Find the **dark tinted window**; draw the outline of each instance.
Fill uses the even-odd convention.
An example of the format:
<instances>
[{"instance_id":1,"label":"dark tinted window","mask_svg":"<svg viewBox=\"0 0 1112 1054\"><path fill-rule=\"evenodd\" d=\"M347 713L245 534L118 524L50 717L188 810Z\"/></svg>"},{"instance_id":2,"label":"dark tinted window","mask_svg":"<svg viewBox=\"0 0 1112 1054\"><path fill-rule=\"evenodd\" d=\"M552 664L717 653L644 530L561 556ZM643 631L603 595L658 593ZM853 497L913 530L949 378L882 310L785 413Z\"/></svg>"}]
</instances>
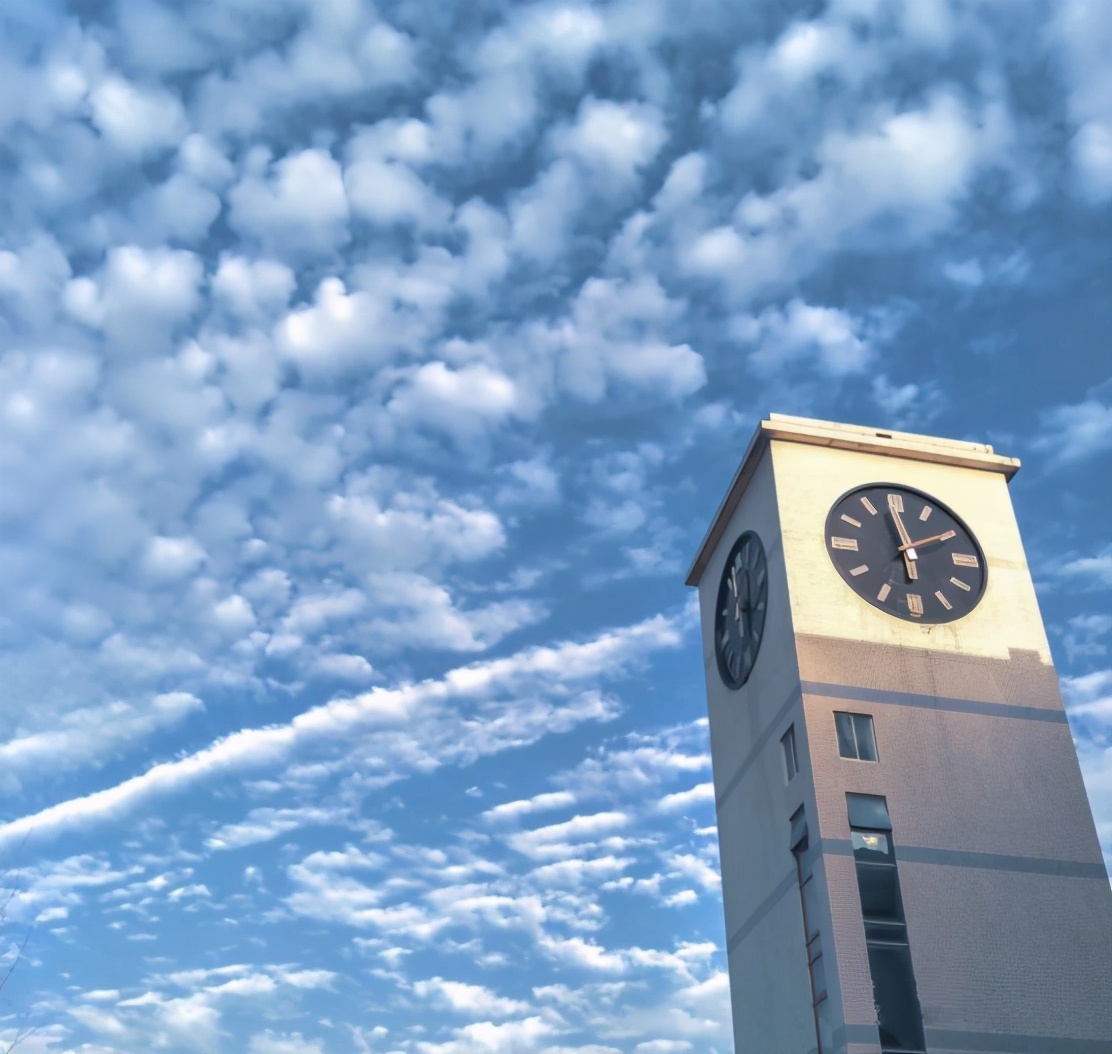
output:
<instances>
[{"instance_id":1,"label":"dark tinted window","mask_svg":"<svg viewBox=\"0 0 1112 1054\"><path fill-rule=\"evenodd\" d=\"M876 762L878 758L872 717L868 715L834 712L839 752L842 757L852 759Z\"/></svg>"},{"instance_id":2,"label":"dark tinted window","mask_svg":"<svg viewBox=\"0 0 1112 1054\"><path fill-rule=\"evenodd\" d=\"M911 1051L923 1051L925 1046L920 1005L917 997L909 949L906 945L899 946L871 944L867 948L874 989L874 995L878 1013L882 1048L895 1048Z\"/></svg>"},{"instance_id":3,"label":"dark tinted window","mask_svg":"<svg viewBox=\"0 0 1112 1054\"><path fill-rule=\"evenodd\" d=\"M872 716L858 714L852 715L858 753L859 760L876 762L878 759L876 748Z\"/></svg>"},{"instance_id":4,"label":"dark tinted window","mask_svg":"<svg viewBox=\"0 0 1112 1054\"><path fill-rule=\"evenodd\" d=\"M834 714L837 733L839 752L843 758L857 758L856 742L851 714L837 712Z\"/></svg>"},{"instance_id":5,"label":"dark tinted window","mask_svg":"<svg viewBox=\"0 0 1112 1054\"><path fill-rule=\"evenodd\" d=\"M879 796L847 792L847 807L874 998L880 1028L881 1054L923 1054L926 1048L920 1006L917 993L900 888L895 848L886 800Z\"/></svg>"},{"instance_id":6,"label":"dark tinted window","mask_svg":"<svg viewBox=\"0 0 1112 1054\"><path fill-rule=\"evenodd\" d=\"M903 912L900 898L897 874L895 867L890 865L858 863L857 870L863 918L884 921L903 921Z\"/></svg>"},{"instance_id":7,"label":"dark tinted window","mask_svg":"<svg viewBox=\"0 0 1112 1054\"><path fill-rule=\"evenodd\" d=\"M793 724L781 739L786 779L789 783L799 769L797 751Z\"/></svg>"}]
</instances>

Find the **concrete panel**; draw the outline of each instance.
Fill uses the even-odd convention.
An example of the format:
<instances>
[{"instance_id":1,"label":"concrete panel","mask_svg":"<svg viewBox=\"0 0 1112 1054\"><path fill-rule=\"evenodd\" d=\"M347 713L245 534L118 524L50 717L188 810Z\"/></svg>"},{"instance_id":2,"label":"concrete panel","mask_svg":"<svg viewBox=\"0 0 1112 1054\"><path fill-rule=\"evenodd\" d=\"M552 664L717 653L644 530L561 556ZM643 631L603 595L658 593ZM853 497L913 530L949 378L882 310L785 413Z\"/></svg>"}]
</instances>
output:
<instances>
[{"instance_id":1,"label":"concrete panel","mask_svg":"<svg viewBox=\"0 0 1112 1054\"><path fill-rule=\"evenodd\" d=\"M750 485L730 518L699 586L713 771L718 807L719 844L727 941L736 940L742 927L751 927L730 954L731 989L737 1050L765 1054L809 1050L815 1042L798 885L786 891L755 926L751 917L795 869L788 843L790 816L802 803L813 816L815 807L808 766L806 733L802 726L798 669L771 464L766 456L757 463ZM750 678L739 690L728 689L719 677L713 645L715 609L720 576L731 545L744 530L756 530L765 547L769 576L769 604L762 644ZM789 785L785 779L780 738L793 722L797 725L797 745L803 769ZM809 1046L800 1046L799 1021L810 1036ZM790 1044L781 1045L785 1027L791 1032Z\"/></svg>"}]
</instances>

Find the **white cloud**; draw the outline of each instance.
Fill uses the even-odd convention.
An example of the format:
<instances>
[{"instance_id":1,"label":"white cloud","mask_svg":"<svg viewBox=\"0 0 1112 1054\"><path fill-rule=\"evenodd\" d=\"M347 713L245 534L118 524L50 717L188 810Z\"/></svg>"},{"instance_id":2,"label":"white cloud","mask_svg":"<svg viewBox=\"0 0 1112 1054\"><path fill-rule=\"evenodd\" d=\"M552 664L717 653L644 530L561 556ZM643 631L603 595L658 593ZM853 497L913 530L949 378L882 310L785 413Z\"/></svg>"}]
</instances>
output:
<instances>
[{"instance_id":1,"label":"white cloud","mask_svg":"<svg viewBox=\"0 0 1112 1054\"><path fill-rule=\"evenodd\" d=\"M493 512L481 507L467 507L438 496L428 488L389 492L395 480L388 474L369 472L361 476L349 475L344 494L333 495L326 503L327 514L338 530L358 551L351 554L357 565L381 570L408 570L430 565L441 566L450 561L477 560L497 552L505 545L506 537L502 522Z\"/></svg>"},{"instance_id":2,"label":"white cloud","mask_svg":"<svg viewBox=\"0 0 1112 1054\"><path fill-rule=\"evenodd\" d=\"M507 841L513 848L532 859L540 860L567 857L583 852L585 846L593 845L598 837L608 835L629 825L630 817L621 811L607 811L588 815L578 815L570 820L533 830L514 832L507 837Z\"/></svg>"},{"instance_id":3,"label":"white cloud","mask_svg":"<svg viewBox=\"0 0 1112 1054\"><path fill-rule=\"evenodd\" d=\"M187 124L181 102L171 93L162 89L141 88L119 77L110 77L94 89L89 95L93 123L112 145L127 154L136 157L177 145L186 134Z\"/></svg>"},{"instance_id":4,"label":"white cloud","mask_svg":"<svg viewBox=\"0 0 1112 1054\"><path fill-rule=\"evenodd\" d=\"M567 791L541 793L530 798L503 803L484 812L484 817L491 820L510 819L540 811L568 806L575 804L575 796Z\"/></svg>"},{"instance_id":5,"label":"white cloud","mask_svg":"<svg viewBox=\"0 0 1112 1054\"><path fill-rule=\"evenodd\" d=\"M1078 404L1056 406L1041 413L1040 434L1032 443L1034 449L1046 455L1057 464L1079 462L1112 448L1112 407L1094 396Z\"/></svg>"},{"instance_id":6,"label":"white cloud","mask_svg":"<svg viewBox=\"0 0 1112 1054\"><path fill-rule=\"evenodd\" d=\"M975 256L961 261L951 261L943 264L942 272L945 277L956 284L971 289L976 289L986 284L997 285L1013 285L1022 283L1030 271L1032 263L1024 252L1018 250L1008 255L983 261Z\"/></svg>"},{"instance_id":7,"label":"white cloud","mask_svg":"<svg viewBox=\"0 0 1112 1054\"><path fill-rule=\"evenodd\" d=\"M330 154L320 149L306 149L283 157L271 166L265 161L244 175L238 184L229 191L230 221L237 231L258 241L264 248L296 253L328 254L348 240L349 209L340 167Z\"/></svg>"},{"instance_id":8,"label":"white cloud","mask_svg":"<svg viewBox=\"0 0 1112 1054\"><path fill-rule=\"evenodd\" d=\"M721 887L721 878L718 871L699 857L689 853L671 854L668 860L669 865L675 873L695 881L704 889L708 891L719 891Z\"/></svg>"},{"instance_id":9,"label":"white cloud","mask_svg":"<svg viewBox=\"0 0 1112 1054\"><path fill-rule=\"evenodd\" d=\"M277 343L293 361L310 376L327 376L339 371L366 370L380 365L391 352L389 317L386 307L372 294L358 290L349 293L341 278L329 277L321 282L313 305L296 308L281 321L276 332Z\"/></svg>"},{"instance_id":10,"label":"white cloud","mask_svg":"<svg viewBox=\"0 0 1112 1054\"><path fill-rule=\"evenodd\" d=\"M784 309L769 307L758 316L738 316L732 323L733 334L740 340L756 347L748 358L753 367L764 376L775 376L797 362L813 362L822 373L836 377L860 373L866 369L876 352L865 334L865 322L839 309L811 305L794 298Z\"/></svg>"},{"instance_id":11,"label":"white cloud","mask_svg":"<svg viewBox=\"0 0 1112 1054\"><path fill-rule=\"evenodd\" d=\"M554 138L557 149L597 173L604 184L611 180L627 185L635 179L640 170L653 159L664 144L666 137L662 116L656 108L645 104L621 104L589 97L582 103L574 124L558 132Z\"/></svg>"},{"instance_id":12,"label":"white cloud","mask_svg":"<svg viewBox=\"0 0 1112 1054\"><path fill-rule=\"evenodd\" d=\"M8 311L14 313L24 321L36 326L48 325L53 319L63 290L72 273L69 262L55 239L43 233L36 233L25 243L13 249L7 247L0 251L0 300Z\"/></svg>"},{"instance_id":13,"label":"white cloud","mask_svg":"<svg viewBox=\"0 0 1112 1054\"><path fill-rule=\"evenodd\" d=\"M153 580L171 582L190 576L200 569L207 558L205 552L193 539L186 537L155 537L150 540L142 559L143 567L147 575Z\"/></svg>"},{"instance_id":14,"label":"white cloud","mask_svg":"<svg viewBox=\"0 0 1112 1054\"><path fill-rule=\"evenodd\" d=\"M524 401L515 384L509 377L482 364L466 365L455 371L438 360L416 368L393 394L386 408L399 428L423 427L428 430L443 431L464 442L514 416L521 416L525 410Z\"/></svg>"},{"instance_id":15,"label":"white cloud","mask_svg":"<svg viewBox=\"0 0 1112 1054\"><path fill-rule=\"evenodd\" d=\"M324 826L347 825L348 817L341 811L313 807L297 808L278 808L262 807L251 811L243 821L223 826L206 840L210 849L231 850L272 840L284 834L309 826Z\"/></svg>"},{"instance_id":16,"label":"white cloud","mask_svg":"<svg viewBox=\"0 0 1112 1054\"><path fill-rule=\"evenodd\" d=\"M1086 579L1099 586L1112 586L1112 547L1108 547L1093 556L1083 556L1070 559L1059 568L1057 574L1075 579Z\"/></svg>"},{"instance_id":17,"label":"white cloud","mask_svg":"<svg viewBox=\"0 0 1112 1054\"><path fill-rule=\"evenodd\" d=\"M1081 716L1092 717L1105 724L1112 724L1112 670L1102 669L1087 674L1062 678L1062 688L1070 713Z\"/></svg>"},{"instance_id":18,"label":"white cloud","mask_svg":"<svg viewBox=\"0 0 1112 1054\"><path fill-rule=\"evenodd\" d=\"M497 601L479 607L461 608L443 585L417 574L397 572L371 575L368 581L368 590L375 612L366 625L367 632L384 650L419 640L424 648L442 648L454 651L481 651L495 644L511 632L541 621L547 612L543 605L523 599Z\"/></svg>"},{"instance_id":19,"label":"white cloud","mask_svg":"<svg viewBox=\"0 0 1112 1054\"><path fill-rule=\"evenodd\" d=\"M620 393L631 390L664 400L680 399L698 390L707 382L703 358L687 344L669 342L666 333L682 315L684 303L669 298L656 278L643 276L623 283L594 277L585 283L575 300L569 317L535 335L545 344L556 349L559 355L557 373L561 386L573 395L595 403L611 392Z\"/></svg>"},{"instance_id":20,"label":"white cloud","mask_svg":"<svg viewBox=\"0 0 1112 1054\"><path fill-rule=\"evenodd\" d=\"M667 795L660 800L658 807L665 811L681 810L715 802L714 786L712 782L704 782L684 791L677 792Z\"/></svg>"},{"instance_id":21,"label":"white cloud","mask_svg":"<svg viewBox=\"0 0 1112 1054\"><path fill-rule=\"evenodd\" d=\"M55 727L18 735L0 744L0 764L6 772L13 774L41 771L44 766L60 769L71 768L90 761L98 761L111 751L138 748L153 731L170 728L182 722L191 714L204 709L202 701L190 693L177 691L156 696L143 706L118 700L103 707L92 707L73 710L63 716Z\"/></svg>"},{"instance_id":22,"label":"white cloud","mask_svg":"<svg viewBox=\"0 0 1112 1054\"><path fill-rule=\"evenodd\" d=\"M945 404L945 398L937 381L897 383L892 382L885 374L878 374L872 379L871 390L872 398L884 415L884 423L891 427L902 429L921 427L937 416Z\"/></svg>"},{"instance_id":23,"label":"white cloud","mask_svg":"<svg viewBox=\"0 0 1112 1054\"><path fill-rule=\"evenodd\" d=\"M707 226L693 235L681 231L680 257L688 273L717 278L732 300L747 301L759 293L785 288L796 279L811 273L838 250L878 250L919 244L950 226L981 172L1007 165L1013 145L1011 120L1001 100L991 98L975 111L951 89L936 89L921 105L899 111L887 103L861 113L850 130L835 124L822 130L809 165L816 171L812 178L789 178L768 193L747 192L739 202L731 224Z\"/></svg>"},{"instance_id":24,"label":"white cloud","mask_svg":"<svg viewBox=\"0 0 1112 1054\"><path fill-rule=\"evenodd\" d=\"M277 1034L268 1030L252 1036L248 1048L249 1054L325 1054L322 1041L305 1039L300 1033Z\"/></svg>"},{"instance_id":25,"label":"white cloud","mask_svg":"<svg viewBox=\"0 0 1112 1054\"><path fill-rule=\"evenodd\" d=\"M204 779L286 761L298 745L325 740L339 741L369 729L382 729L388 736L382 745L393 766L406 766L403 746L419 770L447 763L466 763L478 757L531 743L547 734L615 716L615 707L590 691L569 699L585 678L616 675L644 655L644 648L675 646L679 636L668 621L658 618L583 642L526 650L513 656L452 670L444 679L389 690L377 688L355 698L335 700L307 710L286 723L238 731L180 759L156 764L143 773L113 786L65 801L0 825L0 843L12 842L32 833L38 837L123 816L154 796L172 793ZM442 700L454 698L476 700L527 687L535 695L556 693L560 706L543 701L526 708L520 702L488 703L481 720L466 717L463 711L442 711ZM546 833L531 833L523 844L546 846L539 852L563 852L553 841L560 831L548 828ZM419 733L416 741L392 736L391 729L408 728ZM601 820L581 819L578 826L609 823L604 813ZM426 744L419 741L422 733L430 737ZM565 833L574 834L574 820ZM610 814L615 824L622 814Z\"/></svg>"},{"instance_id":26,"label":"white cloud","mask_svg":"<svg viewBox=\"0 0 1112 1054\"><path fill-rule=\"evenodd\" d=\"M504 466L503 470L508 481L498 492L498 503L536 505L552 505L560 499L560 479L558 473L545 459L542 454L527 460L516 461Z\"/></svg>"},{"instance_id":27,"label":"white cloud","mask_svg":"<svg viewBox=\"0 0 1112 1054\"><path fill-rule=\"evenodd\" d=\"M434 977L428 980L416 981L413 986L413 991L422 998L437 1002L455 1012L474 1017L504 1017L526 1012L531 1008L525 1002L499 996L483 986Z\"/></svg>"},{"instance_id":28,"label":"white cloud","mask_svg":"<svg viewBox=\"0 0 1112 1054\"><path fill-rule=\"evenodd\" d=\"M145 240L171 241L180 244L197 244L204 240L222 208L221 198L186 174L176 173L137 199L131 215L137 227L141 229Z\"/></svg>"},{"instance_id":29,"label":"white cloud","mask_svg":"<svg viewBox=\"0 0 1112 1054\"><path fill-rule=\"evenodd\" d=\"M98 279L83 277L73 279L66 288L64 297L67 310L82 322L103 329L112 346L112 351L123 350L133 353L147 353L165 346L177 325L189 318L198 307L203 269L200 259L192 252L160 248L148 250L131 245L111 249Z\"/></svg>"},{"instance_id":30,"label":"white cloud","mask_svg":"<svg viewBox=\"0 0 1112 1054\"><path fill-rule=\"evenodd\" d=\"M1083 199L1095 205L1105 202L1112 194L1112 79L1105 57L1112 46L1112 19L1104 5L1095 5L1076 0L1068 1L1055 6L1050 26L1050 38L1058 46L1060 71L1069 88L1068 100L1070 113L1076 129L1070 145L1077 191Z\"/></svg>"},{"instance_id":31,"label":"white cloud","mask_svg":"<svg viewBox=\"0 0 1112 1054\"><path fill-rule=\"evenodd\" d=\"M556 1032L556 1027L537 1016L532 1016L519 1021L500 1024L485 1021L467 1025L455 1032L455 1039L442 1043L419 1041L415 1048L422 1054L484 1054L508 1050L537 1050L542 1041L547 1048L547 1038Z\"/></svg>"},{"instance_id":32,"label":"white cloud","mask_svg":"<svg viewBox=\"0 0 1112 1054\"><path fill-rule=\"evenodd\" d=\"M362 655L342 654L329 654L320 656L316 659L316 668L323 674L328 677L357 682L364 682L375 677L373 666Z\"/></svg>"},{"instance_id":33,"label":"white cloud","mask_svg":"<svg viewBox=\"0 0 1112 1054\"><path fill-rule=\"evenodd\" d=\"M447 222L451 214L451 206L437 194L407 162L431 160L429 128L422 123L411 119L394 127L392 135L380 125L360 131L352 139L348 147L344 179L353 214L376 224L412 223L423 228L440 228Z\"/></svg>"},{"instance_id":34,"label":"white cloud","mask_svg":"<svg viewBox=\"0 0 1112 1054\"><path fill-rule=\"evenodd\" d=\"M222 257L211 282L212 293L239 316L249 319L270 317L285 308L296 285L296 279L293 270L283 262L271 259L257 259L227 254Z\"/></svg>"}]
</instances>

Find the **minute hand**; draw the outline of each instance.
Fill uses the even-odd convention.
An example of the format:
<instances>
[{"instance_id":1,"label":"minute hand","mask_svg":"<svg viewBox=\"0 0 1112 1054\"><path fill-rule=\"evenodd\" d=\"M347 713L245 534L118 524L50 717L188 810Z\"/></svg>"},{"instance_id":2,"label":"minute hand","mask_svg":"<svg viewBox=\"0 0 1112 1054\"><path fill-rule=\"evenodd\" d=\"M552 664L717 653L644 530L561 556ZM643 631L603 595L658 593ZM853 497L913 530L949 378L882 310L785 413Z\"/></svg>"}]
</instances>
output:
<instances>
[{"instance_id":1,"label":"minute hand","mask_svg":"<svg viewBox=\"0 0 1112 1054\"><path fill-rule=\"evenodd\" d=\"M915 564L916 554L910 541L910 537L902 521L894 496L889 495L889 511L902 543L897 551L902 554L909 580L916 580L918 576L918 571Z\"/></svg>"},{"instance_id":2,"label":"minute hand","mask_svg":"<svg viewBox=\"0 0 1112 1054\"><path fill-rule=\"evenodd\" d=\"M937 541L945 541L956 536L956 531L952 530L951 530L923 539L915 541L907 541L899 547L898 551L902 552L906 550L919 547Z\"/></svg>"}]
</instances>

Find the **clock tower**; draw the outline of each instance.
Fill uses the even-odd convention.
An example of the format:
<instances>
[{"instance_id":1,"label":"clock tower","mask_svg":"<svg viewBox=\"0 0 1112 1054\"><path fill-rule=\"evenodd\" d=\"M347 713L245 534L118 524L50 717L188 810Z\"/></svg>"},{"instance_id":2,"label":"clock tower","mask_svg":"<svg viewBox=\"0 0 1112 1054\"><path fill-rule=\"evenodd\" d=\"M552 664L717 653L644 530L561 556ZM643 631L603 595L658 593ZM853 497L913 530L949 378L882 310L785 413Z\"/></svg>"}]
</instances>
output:
<instances>
[{"instance_id":1,"label":"clock tower","mask_svg":"<svg viewBox=\"0 0 1112 1054\"><path fill-rule=\"evenodd\" d=\"M1112 896L1007 486L1020 464L985 445L774 415L760 424L686 578L699 591L735 1042L740 1054L1112 1054Z\"/></svg>"}]
</instances>

